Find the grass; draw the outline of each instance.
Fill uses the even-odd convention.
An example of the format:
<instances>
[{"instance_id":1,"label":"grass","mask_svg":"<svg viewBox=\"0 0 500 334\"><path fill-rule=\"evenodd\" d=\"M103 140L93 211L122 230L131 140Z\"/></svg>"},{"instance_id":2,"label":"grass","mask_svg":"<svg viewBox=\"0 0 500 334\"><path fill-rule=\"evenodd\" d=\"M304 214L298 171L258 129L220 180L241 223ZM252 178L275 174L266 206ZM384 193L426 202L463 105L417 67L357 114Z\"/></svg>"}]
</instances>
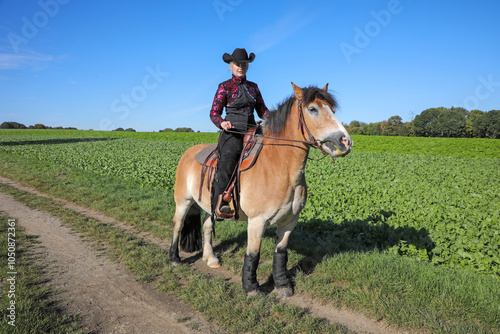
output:
<instances>
[{"instance_id":1,"label":"grass","mask_svg":"<svg viewBox=\"0 0 500 334\"><path fill-rule=\"evenodd\" d=\"M315 251L318 238L314 239L305 231L294 231L292 243L302 241L301 250L289 250L289 262L290 274L294 276L296 292L307 295L333 305L359 310L376 319L384 319L389 323L401 328L422 330L434 333L495 333L500 327L500 281L495 277L476 273L471 271L435 266L427 262L385 253L376 250L356 251L357 250L327 252L327 245L323 253ZM230 227L223 225L231 222L225 222L218 228L219 238L223 240L223 247L227 250L222 257L224 265L238 274L243 264L242 259L245 250L244 239L245 224L234 224ZM263 243L261 261L258 274L261 283L266 281L272 273L270 259L272 259L274 229L270 228L266 233L266 238Z\"/></svg>"},{"instance_id":2,"label":"grass","mask_svg":"<svg viewBox=\"0 0 500 334\"><path fill-rule=\"evenodd\" d=\"M474 138L445 138L411 137L353 135L354 146L354 150L366 152L379 152L384 153L388 152L395 153L411 153L450 156L460 156L469 158L480 157L487 157L498 158L500 153L500 141L496 139Z\"/></svg>"},{"instance_id":3,"label":"grass","mask_svg":"<svg viewBox=\"0 0 500 334\"><path fill-rule=\"evenodd\" d=\"M475 138L441 138L386 136L377 136L353 135L354 147L354 151L373 152L412 153L454 156L473 157L481 156L484 157L499 157L500 141L495 139ZM0 129L0 135L4 137L12 137L30 135L34 136L68 138L126 138L160 140L200 143L216 143L218 136L218 132L196 133L156 132L99 131L74 130Z\"/></svg>"},{"instance_id":4,"label":"grass","mask_svg":"<svg viewBox=\"0 0 500 334\"><path fill-rule=\"evenodd\" d=\"M422 329L435 333L492 333L499 328L500 305L498 303L500 292L498 280L490 276L483 276L471 272L443 267L434 267L427 263L374 251L366 253L347 252L326 259L318 266L313 274L307 276L303 274L297 276L296 281L301 290L317 298L330 302L339 302L352 308L369 310L369 314L376 318L386 318L389 322L399 326Z\"/></svg>"},{"instance_id":5,"label":"grass","mask_svg":"<svg viewBox=\"0 0 500 334\"><path fill-rule=\"evenodd\" d=\"M211 142L215 143L218 137L218 132L194 133L162 132L138 132L116 131L69 130L39 129L0 129L0 135L7 137L11 137L15 139L16 136L21 136L30 135L40 137L57 137L62 139L67 138L85 138L89 139L102 138L127 138L161 140L191 142L201 142L206 143Z\"/></svg>"},{"instance_id":6,"label":"grass","mask_svg":"<svg viewBox=\"0 0 500 334\"><path fill-rule=\"evenodd\" d=\"M111 259L124 265L143 282L154 282L158 290L175 294L179 298L193 305L198 311L203 312L207 320L216 322L226 330L233 333L249 332L254 333L268 333L272 332L291 333L303 332L312 333L350 333L347 329L341 325L328 323L321 319L310 316L307 312L299 308L280 303L271 296L261 296L257 298L248 298L240 287L229 283L225 279L215 278L201 273L185 265L174 267L168 262L166 252L159 247L111 225L102 223L71 210L61 207L59 203L4 185L0 185L0 191L9 193L16 199L33 208L46 211L62 220L66 225L83 234L99 248L104 244L108 246L105 251Z\"/></svg>"},{"instance_id":7,"label":"grass","mask_svg":"<svg viewBox=\"0 0 500 334\"><path fill-rule=\"evenodd\" d=\"M66 315L58 305L55 292L47 284L43 253L34 250L37 244L36 236L27 235L19 225L15 226L15 261L13 268L17 274L13 275L7 272L12 272L7 265L8 234L9 222L8 216L0 212L0 244L2 264L0 268L0 274L2 278L0 286L1 303L0 316L0 332L5 333L86 333L80 326L78 315ZM11 285L7 278L15 277L15 284ZM7 308L12 308L11 302L15 302L15 313Z\"/></svg>"},{"instance_id":8,"label":"grass","mask_svg":"<svg viewBox=\"0 0 500 334\"><path fill-rule=\"evenodd\" d=\"M500 311L498 301L500 297L500 284L498 278L468 271L434 266L428 263L380 252L375 248L359 249L355 240L348 239L340 246L334 245L328 235L321 235L321 226L308 223L293 231L289 259L290 274L294 276L296 291L335 305L341 305L356 309L378 319L386 319L388 323L407 329L415 329L436 333L496 333L500 328ZM290 319L295 317L294 326L325 326L319 319L306 317L302 309L283 309L269 296L250 301L243 295L240 287L196 272L185 266L173 268L166 263L164 250L145 251L153 246L130 236L101 225L102 234L88 232L102 242L114 244L112 256L126 265L145 281L154 281L159 289L172 293L185 300L230 331L274 331L278 328L285 332L290 331ZM173 213L172 192L163 190L137 186L133 183L116 177L102 176L93 173L0 153L0 174L30 185L42 191L98 210L161 238L169 238L171 234L171 220ZM216 250L221 253L224 266L239 274L246 245L246 223L223 222L217 225ZM259 279L261 283L269 278L271 271L270 259L274 245L274 228L267 230L263 243ZM349 223L354 232L366 232L363 224ZM247 319L260 319L257 327L248 327ZM152 266L142 260L142 254L154 260ZM26 203L36 202L36 198L28 197ZM464 143L458 142L452 145L462 147ZM382 236L387 231L376 229ZM230 311L234 305L236 312ZM181 285L179 279L186 283Z\"/></svg>"}]
</instances>

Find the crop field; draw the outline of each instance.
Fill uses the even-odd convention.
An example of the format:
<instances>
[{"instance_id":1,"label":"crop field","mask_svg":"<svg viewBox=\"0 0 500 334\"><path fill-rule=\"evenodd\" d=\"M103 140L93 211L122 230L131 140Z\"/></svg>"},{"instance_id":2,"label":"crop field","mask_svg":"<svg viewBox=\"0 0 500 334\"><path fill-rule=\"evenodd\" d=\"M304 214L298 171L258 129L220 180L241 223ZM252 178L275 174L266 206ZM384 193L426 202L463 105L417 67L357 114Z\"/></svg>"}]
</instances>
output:
<instances>
[{"instance_id":1,"label":"crop field","mask_svg":"<svg viewBox=\"0 0 500 334\"><path fill-rule=\"evenodd\" d=\"M499 329L500 261L500 140L353 136L354 144L353 152L333 163L330 158L309 161L307 165L308 201L290 241L289 267L293 268L296 291L330 303L363 309L398 325L410 322L410 326L438 332L453 332L459 327L465 333L473 322L485 334ZM86 202L79 192L67 195L70 200L118 215L118 211L127 211L127 219L147 225L148 220L163 226L162 237L170 237L176 166L183 152L195 143L216 142L217 133L127 133L87 131L21 130L0 130L0 175L23 180L58 195L76 188L80 178L90 180L89 193L98 189L127 187L137 189L137 201L132 197L123 200L126 210L107 208L101 198ZM432 321L407 318L385 304L410 303L401 296L427 293L450 298L449 303L460 304L455 311L461 314L455 328L444 320L455 317L447 305L437 306L421 313L436 313L441 320ZM241 269L246 224L242 222L220 222L215 243L226 249L220 255L224 264L238 273ZM457 278L451 285L464 288L457 293L443 289L434 291L425 284L433 280L447 279ZM46 181L13 172L23 164L30 166L27 170L49 171L53 177ZM263 243L261 259L271 259L274 245L274 229L270 228ZM397 301L389 298L373 308L368 295L382 292L400 294ZM262 261L259 271L259 280L266 279L271 273L271 262ZM420 309L427 301L414 296L409 299ZM320 153L312 149L309 156L314 159L323 157ZM153 196L161 196L155 203ZM408 279L411 286L403 286Z\"/></svg>"}]
</instances>

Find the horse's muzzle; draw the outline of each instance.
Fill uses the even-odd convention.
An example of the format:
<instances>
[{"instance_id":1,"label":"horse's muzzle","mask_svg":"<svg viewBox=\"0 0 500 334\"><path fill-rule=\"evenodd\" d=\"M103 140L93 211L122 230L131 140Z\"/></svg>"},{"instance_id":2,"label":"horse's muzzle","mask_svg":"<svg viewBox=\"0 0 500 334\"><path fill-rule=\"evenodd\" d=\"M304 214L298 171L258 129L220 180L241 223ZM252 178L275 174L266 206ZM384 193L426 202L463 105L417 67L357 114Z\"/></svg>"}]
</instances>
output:
<instances>
[{"instance_id":1,"label":"horse's muzzle","mask_svg":"<svg viewBox=\"0 0 500 334\"><path fill-rule=\"evenodd\" d=\"M330 135L320 142L322 145L329 154L333 157L338 157L338 156L342 157L346 155L350 152L353 145L353 142L350 136L346 134L342 132L340 133L335 133Z\"/></svg>"}]
</instances>

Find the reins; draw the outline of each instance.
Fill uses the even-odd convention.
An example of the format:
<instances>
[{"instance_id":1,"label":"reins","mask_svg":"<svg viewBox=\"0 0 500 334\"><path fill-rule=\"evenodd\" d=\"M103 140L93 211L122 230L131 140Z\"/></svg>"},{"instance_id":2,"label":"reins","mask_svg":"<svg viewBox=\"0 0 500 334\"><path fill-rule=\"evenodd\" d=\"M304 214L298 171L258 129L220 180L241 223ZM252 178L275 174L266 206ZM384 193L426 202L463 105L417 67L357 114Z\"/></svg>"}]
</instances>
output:
<instances>
[{"instance_id":1,"label":"reins","mask_svg":"<svg viewBox=\"0 0 500 334\"><path fill-rule=\"evenodd\" d=\"M298 100L297 99L298 119L298 124L297 128L300 129L304 140L292 139L283 138L256 134L251 134L251 136L277 140L284 141L302 143L319 149L325 156L319 159L315 159L307 158L313 160L320 160L326 157L327 153L321 148L321 141L316 140L308 128L304 118L303 110L302 105L302 99ZM223 130L227 132L245 135L247 133L243 131L231 130ZM307 134L309 139L307 140L305 132Z\"/></svg>"},{"instance_id":2,"label":"reins","mask_svg":"<svg viewBox=\"0 0 500 334\"><path fill-rule=\"evenodd\" d=\"M292 139L269 136L258 134L256 129L252 132L234 130L230 129L225 131L231 133L248 136L271 139L282 141L301 143L317 148L325 155L321 158L317 159L313 159L307 156L308 160L318 161L324 158L328 155L321 147L322 141L318 141L312 134L308 128L303 114L302 101L301 99L297 101L298 117L298 124L297 128L301 131L304 140ZM241 170L241 166L243 159L243 154L241 154L237 165L230 179L231 181L226 189L223 193L223 196L228 196L227 200L223 199L227 202L233 201L236 214L235 216L238 220L237 212L239 211L239 183ZM203 182L205 175L205 171L204 166L208 166L208 161L210 160L211 156L216 149L214 149L211 154L208 155L205 160L201 172L201 178L198 201L201 201ZM309 139L306 138L306 132ZM256 124L260 125L260 121ZM207 182L207 188L209 186Z\"/></svg>"},{"instance_id":3,"label":"reins","mask_svg":"<svg viewBox=\"0 0 500 334\"><path fill-rule=\"evenodd\" d=\"M262 138L279 140L284 141L295 142L302 143L310 145L312 145L309 141L299 140L283 138L270 136L267 136L259 134L246 134L254 137L258 137ZM229 130L223 130L227 132L244 135L247 133L245 131Z\"/></svg>"}]
</instances>

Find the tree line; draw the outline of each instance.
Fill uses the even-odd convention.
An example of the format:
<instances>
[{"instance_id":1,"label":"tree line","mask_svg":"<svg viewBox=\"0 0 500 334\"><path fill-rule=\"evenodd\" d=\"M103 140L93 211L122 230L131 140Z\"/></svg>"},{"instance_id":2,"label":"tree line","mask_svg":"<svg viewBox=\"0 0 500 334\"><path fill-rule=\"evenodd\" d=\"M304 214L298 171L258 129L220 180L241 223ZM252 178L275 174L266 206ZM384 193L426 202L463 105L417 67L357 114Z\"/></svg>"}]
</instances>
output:
<instances>
[{"instance_id":1,"label":"tree line","mask_svg":"<svg viewBox=\"0 0 500 334\"><path fill-rule=\"evenodd\" d=\"M358 121L352 121L346 128L350 134L376 135L399 136L432 137L480 138L487 138L500 139L500 110L491 110L487 112L476 110L469 111L463 108L450 108L440 107L438 108L430 108L423 111L410 122L403 122L401 117L397 115L391 117L387 120L375 123L366 123Z\"/></svg>"},{"instance_id":2,"label":"tree line","mask_svg":"<svg viewBox=\"0 0 500 334\"><path fill-rule=\"evenodd\" d=\"M77 130L77 128L72 127L68 127L64 128L59 126L60 127L54 127L46 126L43 124L38 124L27 126L23 124L16 122L4 122L0 125L0 129L64 129ZM175 129L167 128L158 131L160 132L194 132L194 130L190 128L186 127L180 127ZM120 127L111 131L117 131L136 132L136 129L131 128L124 129Z\"/></svg>"},{"instance_id":3,"label":"tree line","mask_svg":"<svg viewBox=\"0 0 500 334\"><path fill-rule=\"evenodd\" d=\"M452 107L450 108L440 107L438 108L430 108L423 111L410 122L403 122L401 117L397 115L381 122L371 123L366 123L355 120L348 125L344 125L350 134L375 135L398 136L433 137L481 138L487 138L500 139L500 110L491 110L487 112L479 110L473 110L469 111L460 107ZM73 127L49 127L42 124L31 125L27 127L23 124L15 122L3 122L0 126L1 129L77 129ZM176 129L166 128L158 132L195 132L190 128L182 127ZM118 127L115 131L128 131L135 132L133 128L124 129Z\"/></svg>"},{"instance_id":4,"label":"tree line","mask_svg":"<svg viewBox=\"0 0 500 334\"><path fill-rule=\"evenodd\" d=\"M38 123L38 124L27 126L23 124L16 122L2 122L4 123L0 124L0 129L60 129L75 130L78 128L70 127L61 127L63 126L54 127L46 126L43 124Z\"/></svg>"},{"instance_id":5,"label":"tree line","mask_svg":"<svg viewBox=\"0 0 500 334\"><path fill-rule=\"evenodd\" d=\"M194 130L190 128L186 127L178 127L180 128L176 128L175 130L171 128L166 128L162 130L159 130L159 132L194 132Z\"/></svg>"}]
</instances>

